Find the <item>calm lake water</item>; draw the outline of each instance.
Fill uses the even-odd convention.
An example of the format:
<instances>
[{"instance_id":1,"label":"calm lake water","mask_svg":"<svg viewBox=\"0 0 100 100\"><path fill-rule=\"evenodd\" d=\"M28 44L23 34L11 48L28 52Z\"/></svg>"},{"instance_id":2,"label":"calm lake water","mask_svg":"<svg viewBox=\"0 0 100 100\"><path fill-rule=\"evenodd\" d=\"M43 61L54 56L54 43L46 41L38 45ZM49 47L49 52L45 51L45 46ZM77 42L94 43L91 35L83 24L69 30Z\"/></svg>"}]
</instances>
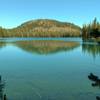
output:
<instances>
[{"instance_id":1,"label":"calm lake water","mask_svg":"<svg viewBox=\"0 0 100 100\"><path fill-rule=\"evenodd\" d=\"M100 45L95 43L82 43L82 40L79 38L41 38L34 38L22 39L18 38L8 39L2 39L1 37L0 42L0 73L5 81L6 85L5 86L4 93L8 94L7 95L8 100L96 100L96 96L100 96L100 88L96 87L92 87L91 84L92 83L88 78L88 76L91 72L99 76L100 76Z\"/></svg>"}]
</instances>

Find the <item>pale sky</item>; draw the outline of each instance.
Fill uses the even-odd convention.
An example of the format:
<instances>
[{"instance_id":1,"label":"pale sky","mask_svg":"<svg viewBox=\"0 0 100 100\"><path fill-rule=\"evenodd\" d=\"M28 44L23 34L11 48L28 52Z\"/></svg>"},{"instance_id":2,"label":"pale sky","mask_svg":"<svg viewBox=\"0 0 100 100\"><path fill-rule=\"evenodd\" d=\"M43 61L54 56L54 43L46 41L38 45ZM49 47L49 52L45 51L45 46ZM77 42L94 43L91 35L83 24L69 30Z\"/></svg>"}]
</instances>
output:
<instances>
[{"instance_id":1,"label":"pale sky","mask_svg":"<svg viewBox=\"0 0 100 100\"><path fill-rule=\"evenodd\" d=\"M38 19L55 19L61 21L71 22L77 25L78 25L82 26L85 23L87 23L94 19L94 17L98 17L97 18L100 22L100 0L0 0L0 26L1 26L5 28L10 28L15 27L23 23L24 22L31 20Z\"/></svg>"}]
</instances>

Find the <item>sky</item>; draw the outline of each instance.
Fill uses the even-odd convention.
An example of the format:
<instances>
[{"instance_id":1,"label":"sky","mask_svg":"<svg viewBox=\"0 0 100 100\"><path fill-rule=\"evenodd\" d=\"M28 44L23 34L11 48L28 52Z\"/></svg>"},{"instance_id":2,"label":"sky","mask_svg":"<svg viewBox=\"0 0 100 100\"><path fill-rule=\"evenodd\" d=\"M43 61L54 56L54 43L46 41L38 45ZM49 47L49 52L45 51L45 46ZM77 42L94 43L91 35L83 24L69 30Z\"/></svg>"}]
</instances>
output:
<instances>
[{"instance_id":1,"label":"sky","mask_svg":"<svg viewBox=\"0 0 100 100\"><path fill-rule=\"evenodd\" d=\"M23 23L24 22L31 20L40 19L54 19L65 22L70 22L75 24L81 26L85 23L90 23L88 22L92 21L96 16L99 22L100 20L100 0L0 0L0 26L4 27L5 28L12 28L17 26Z\"/></svg>"}]
</instances>

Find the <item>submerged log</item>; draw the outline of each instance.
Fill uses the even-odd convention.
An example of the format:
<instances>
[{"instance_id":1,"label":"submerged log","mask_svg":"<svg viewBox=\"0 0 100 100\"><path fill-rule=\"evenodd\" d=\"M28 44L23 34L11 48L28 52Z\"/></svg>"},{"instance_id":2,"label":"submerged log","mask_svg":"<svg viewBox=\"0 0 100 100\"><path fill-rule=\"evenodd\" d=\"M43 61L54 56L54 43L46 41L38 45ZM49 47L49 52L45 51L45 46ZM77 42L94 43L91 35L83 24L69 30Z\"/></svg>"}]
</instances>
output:
<instances>
[{"instance_id":1,"label":"submerged log","mask_svg":"<svg viewBox=\"0 0 100 100\"><path fill-rule=\"evenodd\" d=\"M4 94L4 100L7 100L6 94Z\"/></svg>"},{"instance_id":2,"label":"submerged log","mask_svg":"<svg viewBox=\"0 0 100 100\"><path fill-rule=\"evenodd\" d=\"M88 74L88 78L93 81L99 81L99 80L98 76L97 76L92 73L91 72L89 76Z\"/></svg>"},{"instance_id":3,"label":"submerged log","mask_svg":"<svg viewBox=\"0 0 100 100\"><path fill-rule=\"evenodd\" d=\"M98 96L96 96L96 100L100 100L100 97Z\"/></svg>"},{"instance_id":4,"label":"submerged log","mask_svg":"<svg viewBox=\"0 0 100 100\"><path fill-rule=\"evenodd\" d=\"M6 94L3 93L3 91L5 84L3 80L2 82L2 78L0 74L0 100L7 100Z\"/></svg>"}]
</instances>

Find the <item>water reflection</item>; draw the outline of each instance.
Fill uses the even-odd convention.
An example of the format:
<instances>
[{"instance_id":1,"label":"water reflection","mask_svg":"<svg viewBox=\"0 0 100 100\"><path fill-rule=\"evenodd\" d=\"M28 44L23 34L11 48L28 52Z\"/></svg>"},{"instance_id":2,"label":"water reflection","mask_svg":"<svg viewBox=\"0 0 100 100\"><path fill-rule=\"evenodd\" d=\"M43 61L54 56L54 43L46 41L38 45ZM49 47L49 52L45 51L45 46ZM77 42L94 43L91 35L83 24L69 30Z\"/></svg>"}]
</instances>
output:
<instances>
[{"instance_id":1,"label":"water reflection","mask_svg":"<svg viewBox=\"0 0 100 100\"><path fill-rule=\"evenodd\" d=\"M78 47L79 45L80 47L80 43L78 42L70 42L59 40L26 40L24 41L15 41L17 42L13 41L15 42L0 41L0 48L4 48L2 47L9 45L7 44L12 45L14 45L24 50L25 51L38 54L51 54L63 51L69 51L74 49Z\"/></svg>"},{"instance_id":2,"label":"water reflection","mask_svg":"<svg viewBox=\"0 0 100 100\"><path fill-rule=\"evenodd\" d=\"M0 48L4 48L2 47L6 46L6 43L4 42L0 42Z\"/></svg>"},{"instance_id":3,"label":"water reflection","mask_svg":"<svg viewBox=\"0 0 100 100\"><path fill-rule=\"evenodd\" d=\"M88 79L94 82L90 85L93 87L99 87L100 89L100 81L99 77L95 75L92 73L91 72L89 76L88 74ZM96 100L100 100L100 96L96 96Z\"/></svg>"},{"instance_id":4,"label":"water reflection","mask_svg":"<svg viewBox=\"0 0 100 100\"><path fill-rule=\"evenodd\" d=\"M84 43L83 45L82 43L82 48L83 52L86 52L90 54L95 58L96 56L100 55L100 45L98 44L90 44Z\"/></svg>"},{"instance_id":5,"label":"water reflection","mask_svg":"<svg viewBox=\"0 0 100 100\"><path fill-rule=\"evenodd\" d=\"M78 42L68 42L64 41L52 40L34 40L30 41L19 41L15 42L16 46L17 46L24 50L28 52L40 54L50 54L59 52L64 51L68 51L72 50L80 45Z\"/></svg>"},{"instance_id":6,"label":"water reflection","mask_svg":"<svg viewBox=\"0 0 100 100\"><path fill-rule=\"evenodd\" d=\"M5 85L3 81L2 82L2 77L0 75L0 100L8 100L6 98L6 94L2 93L4 92L4 87Z\"/></svg>"}]
</instances>

